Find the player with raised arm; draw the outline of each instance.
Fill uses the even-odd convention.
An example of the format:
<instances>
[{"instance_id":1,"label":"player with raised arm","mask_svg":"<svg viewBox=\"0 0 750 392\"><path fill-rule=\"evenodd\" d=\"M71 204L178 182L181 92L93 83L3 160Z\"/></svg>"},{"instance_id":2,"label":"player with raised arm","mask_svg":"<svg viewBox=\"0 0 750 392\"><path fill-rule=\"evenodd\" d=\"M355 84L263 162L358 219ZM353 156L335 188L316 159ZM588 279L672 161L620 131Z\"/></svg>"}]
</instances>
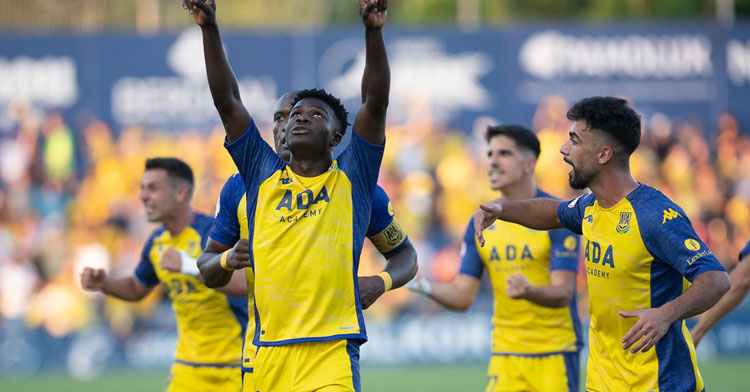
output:
<instances>
[{"instance_id":1,"label":"player with raised arm","mask_svg":"<svg viewBox=\"0 0 750 392\"><path fill-rule=\"evenodd\" d=\"M517 223L533 229L552 229L564 227L583 235L585 242L583 246L589 293L590 328L586 391L702 391L704 387L697 365L694 348L684 320L711 308L730 288L726 271L695 232L682 209L656 189L636 182L630 174L629 158L640 142L640 116L622 99L610 97L592 97L580 101L568 111L567 116L574 123L569 132L569 140L560 148L564 161L572 166L569 176L570 185L577 189L589 188L592 192L567 202L541 198L526 200L498 200L482 205L474 217L475 231L481 246L485 243L482 231L498 219ZM693 283L685 290L683 277Z\"/></svg>"},{"instance_id":2,"label":"player with raised arm","mask_svg":"<svg viewBox=\"0 0 750 392\"><path fill-rule=\"evenodd\" d=\"M494 295L492 355L488 369L488 383L486 391L563 391L578 392L579 369L580 329L575 298L578 257L578 236L567 230L537 231L509 222L494 222L487 231L487 246L483 248L477 246L473 222L469 220L462 247L460 272L451 283L432 282L418 278L406 285L410 289L424 294L448 308L463 311L470 307L479 291L482 272L487 269ZM491 189L502 192L502 198L511 200L550 196L535 186L534 177L535 165L540 152L540 144L533 132L522 125L489 126L486 135L488 146L488 173Z\"/></svg>"},{"instance_id":3,"label":"player with raised arm","mask_svg":"<svg viewBox=\"0 0 750 392\"><path fill-rule=\"evenodd\" d=\"M147 160L141 184L141 197L149 221L163 224L152 233L142 251L142 256L132 276L117 278L108 277L103 269L84 268L81 277L81 284L85 289L98 291L127 301L137 301L145 297L160 281L167 288L177 319L178 340L167 391L174 392L190 391L201 392L210 390L225 391L241 391L240 357L244 328L247 323L247 305L245 297L229 297L205 286L199 279L196 260L204 246L213 223L213 218L193 211L191 204L193 189L193 173L189 166L176 158L154 158Z\"/></svg>"},{"instance_id":4,"label":"player with raised arm","mask_svg":"<svg viewBox=\"0 0 750 392\"><path fill-rule=\"evenodd\" d=\"M216 220L203 254L198 258L198 264L208 286L223 286L232 274L230 271L249 259L248 246L248 226L246 205L245 184L240 175L234 174L225 184L219 197ZM416 251L395 217L388 197L384 190L378 186L375 193L367 237L388 261L386 270L401 269L411 270L409 278L415 276L417 267ZM274 111L273 134L276 153L284 160L289 161L290 153L286 145L284 131L296 92L291 92L282 96L277 102ZM252 378L256 348L252 343L254 332L254 311L250 307L248 327L246 331L243 352L243 390L254 391ZM236 295L247 295L249 306L253 306L252 297L253 277L252 268L244 268L247 283L240 292L232 292ZM364 310L383 293L379 290L372 290L366 293L360 292ZM227 267L221 266L221 258L229 249L225 261Z\"/></svg>"},{"instance_id":5,"label":"player with raised arm","mask_svg":"<svg viewBox=\"0 0 750 392\"><path fill-rule=\"evenodd\" d=\"M360 0L360 13L365 26L366 62L362 85L362 106L355 118L351 143L334 161L331 150L339 143L347 125L346 112L338 99L321 90L303 90L298 93L286 129L286 139L291 155L289 164L285 162L261 139L253 121L242 104L236 81L224 53L215 17L214 1L191 0L189 7L194 19L201 26L210 91L227 133L226 146L245 183L249 237L248 246L249 262L241 266L253 268L256 323L254 342L259 347L256 357L254 383L257 391L318 390L359 390L359 345L366 340L360 292L385 291L391 282L406 282L409 274L398 276L387 271L372 277L357 278L358 261L366 232L385 140L385 120L390 84L390 74L382 31L386 18L387 1Z\"/></svg>"},{"instance_id":6,"label":"player with raised arm","mask_svg":"<svg viewBox=\"0 0 750 392\"><path fill-rule=\"evenodd\" d=\"M729 291L717 304L700 316L699 322L695 325L691 331L691 335L696 347L706 334L717 322L742 303L747 294L750 289L750 240L739 254L739 264L731 271L730 275L731 287Z\"/></svg>"}]
</instances>

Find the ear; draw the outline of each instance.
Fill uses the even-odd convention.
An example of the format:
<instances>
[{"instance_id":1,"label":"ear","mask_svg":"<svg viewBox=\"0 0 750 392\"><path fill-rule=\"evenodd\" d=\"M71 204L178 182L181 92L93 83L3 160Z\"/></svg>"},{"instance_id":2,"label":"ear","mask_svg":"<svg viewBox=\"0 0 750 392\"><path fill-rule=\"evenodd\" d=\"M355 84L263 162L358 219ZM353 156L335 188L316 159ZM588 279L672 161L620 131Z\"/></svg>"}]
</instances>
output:
<instances>
[{"instance_id":1,"label":"ear","mask_svg":"<svg viewBox=\"0 0 750 392\"><path fill-rule=\"evenodd\" d=\"M330 147L333 148L337 146L342 141L343 137L343 132L339 131L340 130L335 130L333 134L333 136L331 140Z\"/></svg>"},{"instance_id":2,"label":"ear","mask_svg":"<svg viewBox=\"0 0 750 392\"><path fill-rule=\"evenodd\" d=\"M600 148L598 153L597 156L597 161L599 165L605 165L609 162L613 160L614 154L614 150L611 146L605 145Z\"/></svg>"},{"instance_id":3,"label":"ear","mask_svg":"<svg viewBox=\"0 0 750 392\"><path fill-rule=\"evenodd\" d=\"M177 201L180 202L188 201L190 198L190 186L184 183L180 183L176 188L176 192L175 193Z\"/></svg>"},{"instance_id":4,"label":"ear","mask_svg":"<svg viewBox=\"0 0 750 392\"><path fill-rule=\"evenodd\" d=\"M537 162L537 158L532 155L528 155L528 156L524 158L523 167L524 174L528 175L534 173L535 167Z\"/></svg>"}]
</instances>

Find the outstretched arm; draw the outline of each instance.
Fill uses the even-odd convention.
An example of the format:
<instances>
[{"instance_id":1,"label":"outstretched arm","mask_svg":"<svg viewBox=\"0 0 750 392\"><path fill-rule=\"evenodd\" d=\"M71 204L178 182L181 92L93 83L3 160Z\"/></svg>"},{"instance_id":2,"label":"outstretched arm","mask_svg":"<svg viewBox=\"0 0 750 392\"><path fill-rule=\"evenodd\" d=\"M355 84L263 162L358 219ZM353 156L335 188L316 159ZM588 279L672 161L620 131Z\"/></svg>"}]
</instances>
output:
<instances>
[{"instance_id":1,"label":"outstretched arm","mask_svg":"<svg viewBox=\"0 0 750 392\"><path fill-rule=\"evenodd\" d=\"M99 291L107 295L128 301L137 301L143 298L152 291L153 287L145 286L141 284L132 276L120 278L112 278L107 276L106 272L102 269L94 269L87 267L81 272L81 284L84 289L92 291Z\"/></svg>"},{"instance_id":2,"label":"outstretched arm","mask_svg":"<svg viewBox=\"0 0 750 392\"><path fill-rule=\"evenodd\" d=\"M469 309L473 303L479 290L481 281L477 278L471 275L460 273L449 283L440 283L431 281L418 277L409 283L406 287L412 291L420 293L429 297L449 309L459 311L465 311Z\"/></svg>"},{"instance_id":3,"label":"outstretched arm","mask_svg":"<svg viewBox=\"0 0 750 392\"><path fill-rule=\"evenodd\" d=\"M216 19L216 7L215 0L184 0L183 7L188 9L194 20L202 29L204 53L209 86L215 106L221 118L227 134L227 140L231 142L239 138L250 126L252 119L242 103L240 96L238 83L225 54Z\"/></svg>"},{"instance_id":4,"label":"outstretched arm","mask_svg":"<svg viewBox=\"0 0 750 392\"><path fill-rule=\"evenodd\" d=\"M387 18L387 0L359 0L361 17L365 26L366 54L365 68L362 81L362 105L355 118L353 129L363 138L369 142L378 145L383 145L385 138L385 124L387 107L389 102L390 80L390 72L385 44L382 34L382 28Z\"/></svg>"},{"instance_id":5,"label":"outstretched arm","mask_svg":"<svg viewBox=\"0 0 750 392\"><path fill-rule=\"evenodd\" d=\"M387 278L379 275L358 278L360 295L362 303L362 307L366 309L380 297L385 291L397 288L402 286L412 279L417 274L417 254L416 250L409 240L407 239L398 251L389 258L383 272L388 273ZM387 287L386 279L391 279L391 286Z\"/></svg>"},{"instance_id":6,"label":"outstretched arm","mask_svg":"<svg viewBox=\"0 0 750 392\"><path fill-rule=\"evenodd\" d=\"M475 228L475 232L481 246L484 246L484 240L482 232L498 219L511 222L516 223L529 228L539 230L547 230L564 228L557 214L557 209L561 202L558 200L543 198L535 198L524 200L510 200L498 199L492 202L480 205L480 210L473 215L473 219Z\"/></svg>"},{"instance_id":7,"label":"outstretched arm","mask_svg":"<svg viewBox=\"0 0 750 392\"><path fill-rule=\"evenodd\" d=\"M531 285L526 277L521 274L515 274L508 276L506 283L506 291L509 297L513 299L524 299L544 307L554 308L565 307L569 305L575 293L576 283L576 272L567 270L554 270L550 272L550 284L546 286L537 286Z\"/></svg>"},{"instance_id":8,"label":"outstretched arm","mask_svg":"<svg viewBox=\"0 0 750 392\"><path fill-rule=\"evenodd\" d=\"M714 306L703 314L700 318L699 321L691 331L693 341L696 347L705 335L717 322L742 303L747 294L750 289L750 255L746 255L739 264L730 274L731 287L729 292Z\"/></svg>"},{"instance_id":9,"label":"outstretched arm","mask_svg":"<svg viewBox=\"0 0 750 392\"><path fill-rule=\"evenodd\" d=\"M250 266L249 255L249 241L246 239L240 239L233 248L209 238L204 251L198 259L198 266L205 285L212 288L217 288L226 286L231 281L235 281L232 278L235 271ZM222 265L222 257L225 261L226 267ZM229 295L236 295L232 291Z\"/></svg>"}]
</instances>

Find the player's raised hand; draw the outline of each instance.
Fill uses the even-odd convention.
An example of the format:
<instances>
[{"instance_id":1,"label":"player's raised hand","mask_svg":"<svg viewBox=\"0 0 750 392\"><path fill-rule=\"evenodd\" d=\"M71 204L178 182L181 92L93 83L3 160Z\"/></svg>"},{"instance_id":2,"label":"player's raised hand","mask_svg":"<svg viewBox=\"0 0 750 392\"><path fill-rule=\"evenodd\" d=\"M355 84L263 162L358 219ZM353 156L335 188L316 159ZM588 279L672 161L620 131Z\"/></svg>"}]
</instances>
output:
<instances>
[{"instance_id":1,"label":"player's raised hand","mask_svg":"<svg viewBox=\"0 0 750 392\"><path fill-rule=\"evenodd\" d=\"M527 293L529 289L530 285L529 281L524 275L520 274L513 274L508 276L506 280L506 291L509 297L513 299L522 299Z\"/></svg>"},{"instance_id":2,"label":"player's raised hand","mask_svg":"<svg viewBox=\"0 0 750 392\"><path fill-rule=\"evenodd\" d=\"M499 218L502 211L502 205L497 201L485 204L480 204L480 208L472 217L474 224L475 233L479 241L480 246L484 247L485 241L482 232L493 224Z\"/></svg>"},{"instance_id":3,"label":"player's raised hand","mask_svg":"<svg viewBox=\"0 0 750 392\"><path fill-rule=\"evenodd\" d=\"M235 245L232 249L227 257L227 265L234 269L240 269L244 268L251 267L251 264L249 254L249 239L240 239Z\"/></svg>"},{"instance_id":4,"label":"player's raised hand","mask_svg":"<svg viewBox=\"0 0 750 392\"><path fill-rule=\"evenodd\" d=\"M645 353L660 339L667 333L671 324L670 319L662 308L651 308L649 309L642 309L630 311L620 311L619 316L626 318L638 318L638 320L622 339L623 345L623 349L626 350L634 344L638 342L631 350L633 354L640 350Z\"/></svg>"},{"instance_id":5,"label":"player's raised hand","mask_svg":"<svg viewBox=\"0 0 750 392\"><path fill-rule=\"evenodd\" d=\"M160 267L166 270L173 272L181 272L182 264L182 259L180 254L175 248L171 247L163 252L160 263Z\"/></svg>"},{"instance_id":6,"label":"player's raised hand","mask_svg":"<svg viewBox=\"0 0 750 392\"><path fill-rule=\"evenodd\" d=\"M363 20L364 27L377 29L383 27L387 18L387 8L388 0L359 0L360 10L360 14Z\"/></svg>"},{"instance_id":7,"label":"player's raised hand","mask_svg":"<svg viewBox=\"0 0 750 392\"><path fill-rule=\"evenodd\" d=\"M216 23L216 7L215 0L183 0L183 8L187 10L192 16L194 21L200 26L211 25Z\"/></svg>"},{"instance_id":8,"label":"player's raised hand","mask_svg":"<svg viewBox=\"0 0 750 392\"><path fill-rule=\"evenodd\" d=\"M94 291L101 291L105 284L107 276L106 271L102 269L94 269L89 267L85 267L82 272L80 276L81 280L81 284L84 289Z\"/></svg>"}]
</instances>

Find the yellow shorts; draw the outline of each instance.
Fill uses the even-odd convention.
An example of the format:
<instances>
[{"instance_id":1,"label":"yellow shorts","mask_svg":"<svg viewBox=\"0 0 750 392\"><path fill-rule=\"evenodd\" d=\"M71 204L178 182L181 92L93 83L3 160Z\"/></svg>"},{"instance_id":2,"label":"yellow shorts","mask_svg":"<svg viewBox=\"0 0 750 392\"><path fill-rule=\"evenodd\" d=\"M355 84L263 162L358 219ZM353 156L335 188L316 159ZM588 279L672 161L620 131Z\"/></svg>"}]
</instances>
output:
<instances>
[{"instance_id":1,"label":"yellow shorts","mask_svg":"<svg viewBox=\"0 0 750 392\"><path fill-rule=\"evenodd\" d=\"M488 384L485 392L535 392L558 391L578 392L578 386L580 366L578 353L561 353L550 355L521 356L505 355L492 355L488 369Z\"/></svg>"},{"instance_id":2,"label":"yellow shorts","mask_svg":"<svg viewBox=\"0 0 750 392\"><path fill-rule=\"evenodd\" d=\"M239 366L233 367L193 366L177 362L172 365L167 383L166 392L202 392L209 391L232 392L242 392L242 374Z\"/></svg>"},{"instance_id":3,"label":"yellow shorts","mask_svg":"<svg viewBox=\"0 0 750 392\"><path fill-rule=\"evenodd\" d=\"M310 392L314 391L325 392L360 392L359 357L359 343L345 340L334 340L325 342L310 342L296 343L279 346L261 346L257 352L254 370L254 379L256 392Z\"/></svg>"},{"instance_id":4,"label":"yellow shorts","mask_svg":"<svg viewBox=\"0 0 750 392\"><path fill-rule=\"evenodd\" d=\"M254 377L253 379L254 373L251 371L244 371L243 369L242 374L242 392L255 392L254 385Z\"/></svg>"}]
</instances>

